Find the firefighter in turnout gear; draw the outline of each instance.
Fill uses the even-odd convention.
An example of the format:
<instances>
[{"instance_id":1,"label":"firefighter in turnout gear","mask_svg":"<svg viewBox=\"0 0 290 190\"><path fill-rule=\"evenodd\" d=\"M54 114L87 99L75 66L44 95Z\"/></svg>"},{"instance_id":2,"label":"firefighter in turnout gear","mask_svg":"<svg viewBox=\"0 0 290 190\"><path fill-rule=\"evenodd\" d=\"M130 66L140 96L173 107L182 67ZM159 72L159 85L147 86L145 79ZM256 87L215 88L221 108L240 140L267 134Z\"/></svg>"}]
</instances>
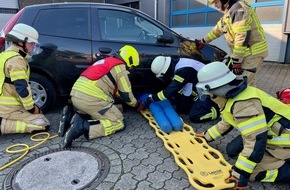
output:
<instances>
[{"instance_id":1,"label":"firefighter in turnout gear","mask_svg":"<svg viewBox=\"0 0 290 190\"><path fill-rule=\"evenodd\" d=\"M113 56L110 56L96 62L85 70L74 84L70 93L73 106L76 112L71 120L71 124L70 127L65 124L59 126L65 129L60 129L64 135L64 147L71 147L72 141L83 135L88 139L92 139L110 135L124 128L124 119L122 114L114 104L114 98L119 97L130 106L137 107L140 105L132 93L131 86L128 76L129 73L125 67L131 68L139 65L139 55L137 51L133 46L125 45ZM65 114L72 115L68 113L67 109Z\"/></svg>"},{"instance_id":2,"label":"firefighter in turnout gear","mask_svg":"<svg viewBox=\"0 0 290 190\"><path fill-rule=\"evenodd\" d=\"M255 74L259 69L264 59L268 54L268 49L266 40L265 35L263 29L253 8L246 1L240 0L209 0L209 4L214 4L217 9L222 13L223 13L223 17L219 20L216 26L198 42L200 48L202 48L204 44L207 44L223 35L231 51L231 55L229 60L227 64L231 71L232 70L234 74L239 75L248 76L248 85L255 86Z\"/></svg>"},{"instance_id":3,"label":"firefighter in turnout gear","mask_svg":"<svg viewBox=\"0 0 290 190\"><path fill-rule=\"evenodd\" d=\"M247 86L247 78L244 76L237 76L231 72L227 66L221 62L213 62L203 67L198 73L198 78L199 82L196 86L202 99L203 95L210 95L213 100L220 106L222 120L215 125L204 132L195 135L204 138L209 142L220 138L235 127L241 134L228 144L226 149L228 156L238 158L233 166L230 178L227 179L227 182L235 182L234 189L239 190L245 189L249 181L274 182L289 182L290 178L290 112L289 106L283 103L259 89L251 86Z\"/></svg>"},{"instance_id":4,"label":"firefighter in turnout gear","mask_svg":"<svg viewBox=\"0 0 290 190\"><path fill-rule=\"evenodd\" d=\"M40 109L34 102L29 82L30 70L27 60L30 56L29 54L34 51L38 42L38 32L33 28L25 24L20 23L15 25L9 33L5 36L5 40L12 43L5 51L0 54L0 114L1 134L20 133L31 133L43 131L48 131L50 123L47 118L42 114Z\"/></svg>"},{"instance_id":5,"label":"firefighter in turnout gear","mask_svg":"<svg viewBox=\"0 0 290 190\"><path fill-rule=\"evenodd\" d=\"M205 101L201 102L198 98L195 87L196 83L198 82L197 77L197 73L204 65L204 64L196 60L188 58L179 58L175 59L170 57L158 56L153 61L151 67L152 72L161 80L170 81L168 86L163 90L155 94L149 95L146 101L148 105L151 101L161 101L167 99L176 105L176 109L177 113L185 114L189 114L189 117L192 122L201 122L213 120L217 119L219 116L219 109L217 105L208 97Z\"/></svg>"}]
</instances>

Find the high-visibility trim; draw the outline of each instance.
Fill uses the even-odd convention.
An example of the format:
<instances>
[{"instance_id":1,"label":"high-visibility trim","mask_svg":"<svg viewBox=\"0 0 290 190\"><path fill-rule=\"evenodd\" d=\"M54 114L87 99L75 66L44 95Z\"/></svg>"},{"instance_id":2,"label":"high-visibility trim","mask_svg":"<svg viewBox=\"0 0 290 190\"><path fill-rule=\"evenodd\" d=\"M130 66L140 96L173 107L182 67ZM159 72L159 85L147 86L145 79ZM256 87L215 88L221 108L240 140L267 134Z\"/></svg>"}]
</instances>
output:
<instances>
[{"instance_id":1,"label":"high-visibility trim","mask_svg":"<svg viewBox=\"0 0 290 190\"><path fill-rule=\"evenodd\" d=\"M267 127L266 119L264 114L256 117L254 117L243 122L237 124L237 127L242 134L243 135L245 135L261 129Z\"/></svg>"},{"instance_id":2,"label":"high-visibility trim","mask_svg":"<svg viewBox=\"0 0 290 190\"><path fill-rule=\"evenodd\" d=\"M155 120L151 112L147 109L140 112L148 120L151 127L155 130L156 134L159 138L163 140L165 148L169 150L172 154L177 165L185 171L192 186L196 189L208 190L227 189L234 187L234 183L225 183L225 180L230 177L231 165L225 160L223 156L218 150L214 149L208 145L204 139L195 136L195 133L190 125L184 123L183 129L179 131L174 131L168 134L162 131Z\"/></svg>"},{"instance_id":3,"label":"high-visibility trim","mask_svg":"<svg viewBox=\"0 0 290 190\"><path fill-rule=\"evenodd\" d=\"M163 91L161 91L157 93L157 98L158 96L159 100L163 100L167 99L164 94Z\"/></svg>"},{"instance_id":4,"label":"high-visibility trim","mask_svg":"<svg viewBox=\"0 0 290 190\"><path fill-rule=\"evenodd\" d=\"M233 28L233 32L235 33L246 32L252 29L250 27L249 25L244 25L246 26L241 26Z\"/></svg>"},{"instance_id":5,"label":"high-visibility trim","mask_svg":"<svg viewBox=\"0 0 290 190\"><path fill-rule=\"evenodd\" d=\"M15 132L18 133L25 133L26 125L28 125L24 122L20 121L16 121L16 127Z\"/></svg>"},{"instance_id":6,"label":"high-visibility trim","mask_svg":"<svg viewBox=\"0 0 290 190\"><path fill-rule=\"evenodd\" d=\"M266 41L260 41L262 42L258 42L250 46L250 47L252 54L252 55L256 55L264 52L267 51L268 48L267 43Z\"/></svg>"},{"instance_id":7,"label":"high-visibility trim","mask_svg":"<svg viewBox=\"0 0 290 190\"><path fill-rule=\"evenodd\" d=\"M5 69L5 65L8 59L13 58L11 57L17 56L19 55L20 57L19 53L14 51L4 51L6 52L2 52L0 58L0 96L2 93L4 82L6 77L9 77L4 75L6 74L4 73Z\"/></svg>"},{"instance_id":8,"label":"high-visibility trim","mask_svg":"<svg viewBox=\"0 0 290 190\"><path fill-rule=\"evenodd\" d=\"M247 48L248 47L244 46L235 45L233 49L233 53L238 54L244 54Z\"/></svg>"},{"instance_id":9,"label":"high-visibility trim","mask_svg":"<svg viewBox=\"0 0 290 190\"><path fill-rule=\"evenodd\" d=\"M0 96L0 105L6 105L17 106L22 105L19 99L13 98L15 97Z\"/></svg>"},{"instance_id":10,"label":"high-visibility trim","mask_svg":"<svg viewBox=\"0 0 290 190\"><path fill-rule=\"evenodd\" d=\"M241 170L245 171L250 174L252 173L257 164L257 163L254 162L248 159L240 154L238 157L237 162L236 160L235 166Z\"/></svg>"},{"instance_id":11,"label":"high-visibility trim","mask_svg":"<svg viewBox=\"0 0 290 190\"><path fill-rule=\"evenodd\" d=\"M173 81L174 80L175 80L181 83L184 81L184 78L181 77L177 75L174 75Z\"/></svg>"},{"instance_id":12,"label":"high-visibility trim","mask_svg":"<svg viewBox=\"0 0 290 190\"><path fill-rule=\"evenodd\" d=\"M282 134L279 136L272 136L271 139L269 139L267 140L267 144L271 145L282 146L288 146L289 148L290 144L290 134L284 133L286 134Z\"/></svg>"},{"instance_id":13,"label":"high-visibility trim","mask_svg":"<svg viewBox=\"0 0 290 190\"><path fill-rule=\"evenodd\" d=\"M10 74L11 80L12 82L18 80L24 79L27 80L28 78L28 77L27 73L23 70L20 70L16 71L11 71Z\"/></svg>"},{"instance_id":14,"label":"high-visibility trim","mask_svg":"<svg viewBox=\"0 0 290 190\"><path fill-rule=\"evenodd\" d=\"M122 71L119 65L116 65L114 68L116 73L118 74L119 73Z\"/></svg>"},{"instance_id":15,"label":"high-visibility trim","mask_svg":"<svg viewBox=\"0 0 290 190\"><path fill-rule=\"evenodd\" d=\"M34 103L34 101L30 95L28 98L21 99L22 103L25 108L32 107L33 107Z\"/></svg>"},{"instance_id":16,"label":"high-visibility trim","mask_svg":"<svg viewBox=\"0 0 290 190\"><path fill-rule=\"evenodd\" d=\"M107 136L110 135L123 128L124 127L124 123L118 120L118 123L116 125L112 125L111 121L109 120L100 120L100 121L104 128L105 134L103 135Z\"/></svg>"},{"instance_id":17,"label":"high-visibility trim","mask_svg":"<svg viewBox=\"0 0 290 190\"><path fill-rule=\"evenodd\" d=\"M200 120L202 120L210 118L213 120L214 119L216 119L218 114L216 109L213 107L211 107L211 112L204 115L205 116L200 117Z\"/></svg>"},{"instance_id":18,"label":"high-visibility trim","mask_svg":"<svg viewBox=\"0 0 290 190\"><path fill-rule=\"evenodd\" d=\"M131 90L131 88L130 88L128 83L127 82L126 78L123 76L120 78L120 80L125 92L130 92Z\"/></svg>"},{"instance_id":19,"label":"high-visibility trim","mask_svg":"<svg viewBox=\"0 0 290 190\"><path fill-rule=\"evenodd\" d=\"M212 138L215 140L216 140L222 137L222 136L217 129L217 127L215 124L214 126L208 129L207 131L208 133L211 137Z\"/></svg>"},{"instance_id":20,"label":"high-visibility trim","mask_svg":"<svg viewBox=\"0 0 290 190\"><path fill-rule=\"evenodd\" d=\"M275 170L267 170L265 178L260 181L262 182L275 182L276 179L278 175L278 169L273 169Z\"/></svg>"},{"instance_id":21,"label":"high-visibility trim","mask_svg":"<svg viewBox=\"0 0 290 190\"><path fill-rule=\"evenodd\" d=\"M212 41L218 37L213 33L215 32L211 31L208 33L208 38Z\"/></svg>"},{"instance_id":22,"label":"high-visibility trim","mask_svg":"<svg viewBox=\"0 0 290 190\"><path fill-rule=\"evenodd\" d=\"M81 92L88 95L99 98L105 101L108 101L109 99L109 97L104 93L102 89L94 85L98 81L95 81L85 80L81 78L79 78L75 83L73 87L73 89Z\"/></svg>"}]
</instances>

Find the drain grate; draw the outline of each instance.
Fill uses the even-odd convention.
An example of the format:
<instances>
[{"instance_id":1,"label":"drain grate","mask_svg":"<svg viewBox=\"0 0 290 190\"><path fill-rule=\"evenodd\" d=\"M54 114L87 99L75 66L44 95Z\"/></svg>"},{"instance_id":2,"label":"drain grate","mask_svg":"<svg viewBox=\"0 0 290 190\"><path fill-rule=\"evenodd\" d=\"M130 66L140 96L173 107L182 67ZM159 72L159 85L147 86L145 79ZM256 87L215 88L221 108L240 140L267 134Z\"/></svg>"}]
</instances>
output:
<instances>
[{"instance_id":1,"label":"drain grate","mask_svg":"<svg viewBox=\"0 0 290 190\"><path fill-rule=\"evenodd\" d=\"M77 189L82 190L91 189L98 186L105 178L109 171L110 163L108 157L103 153L94 149L82 147L73 147L70 149L57 149L44 152L29 159L23 162L10 171L4 181L4 190L52 190L50 189L59 190L70 190Z\"/></svg>"}]
</instances>

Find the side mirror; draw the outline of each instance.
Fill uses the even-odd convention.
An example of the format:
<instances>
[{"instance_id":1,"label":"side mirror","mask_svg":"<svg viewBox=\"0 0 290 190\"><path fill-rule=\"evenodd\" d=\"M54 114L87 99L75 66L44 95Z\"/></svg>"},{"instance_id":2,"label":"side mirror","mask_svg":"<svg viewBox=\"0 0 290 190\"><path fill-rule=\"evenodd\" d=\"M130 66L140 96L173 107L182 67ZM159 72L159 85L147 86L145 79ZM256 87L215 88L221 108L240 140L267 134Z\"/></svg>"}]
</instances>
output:
<instances>
[{"instance_id":1,"label":"side mirror","mask_svg":"<svg viewBox=\"0 0 290 190\"><path fill-rule=\"evenodd\" d=\"M157 38L157 42L159 43L168 44L172 44L174 42L174 38L170 36L160 35L158 35Z\"/></svg>"}]
</instances>

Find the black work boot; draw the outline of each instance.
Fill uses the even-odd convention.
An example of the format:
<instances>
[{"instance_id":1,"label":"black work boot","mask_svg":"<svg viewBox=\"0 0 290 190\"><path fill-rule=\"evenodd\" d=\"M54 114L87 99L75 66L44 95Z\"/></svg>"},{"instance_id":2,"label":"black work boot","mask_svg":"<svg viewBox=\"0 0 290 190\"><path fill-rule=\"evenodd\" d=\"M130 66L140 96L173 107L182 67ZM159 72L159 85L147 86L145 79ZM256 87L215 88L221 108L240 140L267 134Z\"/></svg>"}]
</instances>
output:
<instances>
[{"instance_id":1,"label":"black work boot","mask_svg":"<svg viewBox=\"0 0 290 190\"><path fill-rule=\"evenodd\" d=\"M60 137L63 137L70 126L70 122L74 114L73 106L71 105L66 105L63 109L62 113L62 117L59 124L59 128L58 133Z\"/></svg>"},{"instance_id":2,"label":"black work boot","mask_svg":"<svg viewBox=\"0 0 290 190\"><path fill-rule=\"evenodd\" d=\"M88 141L89 135L89 124L87 120L82 117L82 115L75 113L73 117L71 122L71 126L67 132L65 133L64 140L64 148L70 148L72 144L72 141L78 138L83 134Z\"/></svg>"}]
</instances>

